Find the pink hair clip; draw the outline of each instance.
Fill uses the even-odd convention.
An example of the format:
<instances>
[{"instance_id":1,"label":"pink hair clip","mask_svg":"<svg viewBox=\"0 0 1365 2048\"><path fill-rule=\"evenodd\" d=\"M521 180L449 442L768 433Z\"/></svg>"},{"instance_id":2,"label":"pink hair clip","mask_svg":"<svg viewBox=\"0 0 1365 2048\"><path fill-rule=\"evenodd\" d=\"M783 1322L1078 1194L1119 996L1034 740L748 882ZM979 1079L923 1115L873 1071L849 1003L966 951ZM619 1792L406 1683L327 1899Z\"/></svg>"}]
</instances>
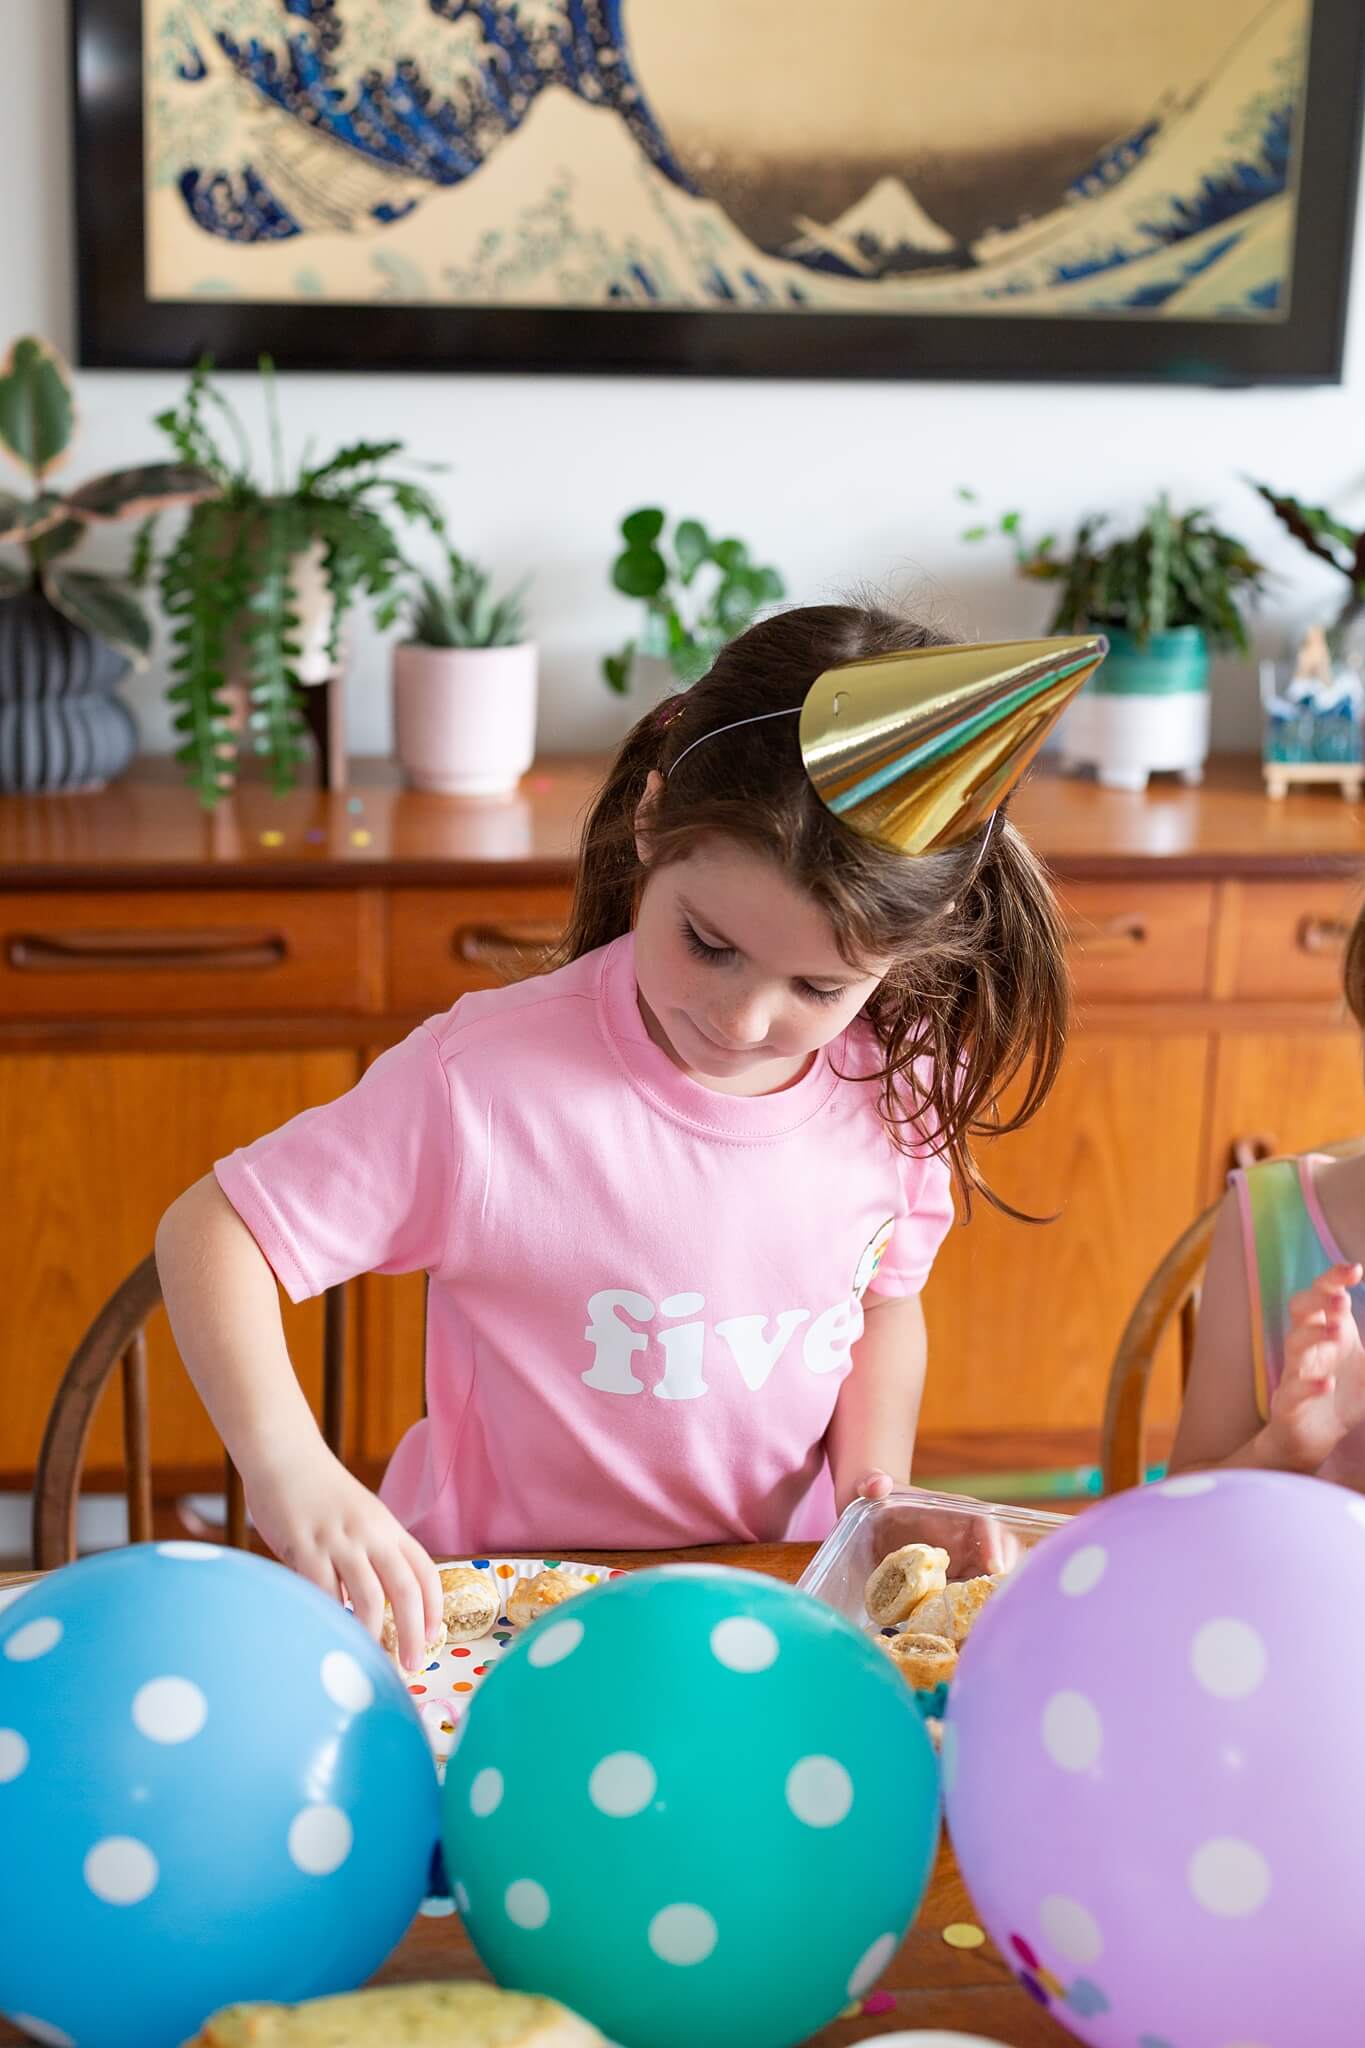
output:
<instances>
[{"instance_id":1,"label":"pink hair clip","mask_svg":"<svg viewBox=\"0 0 1365 2048\"><path fill-rule=\"evenodd\" d=\"M654 715L655 728L662 731L672 724L682 713L685 706L685 693L679 692L664 700L657 708Z\"/></svg>"}]
</instances>

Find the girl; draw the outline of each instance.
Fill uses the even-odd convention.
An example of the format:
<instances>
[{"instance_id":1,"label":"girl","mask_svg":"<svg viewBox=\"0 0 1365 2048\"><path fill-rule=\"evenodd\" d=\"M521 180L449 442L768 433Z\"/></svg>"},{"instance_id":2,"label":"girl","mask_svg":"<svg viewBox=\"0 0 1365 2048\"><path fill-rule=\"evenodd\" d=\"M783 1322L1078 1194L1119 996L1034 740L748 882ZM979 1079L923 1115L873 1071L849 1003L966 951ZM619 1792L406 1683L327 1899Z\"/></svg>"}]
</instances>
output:
<instances>
[{"instance_id":1,"label":"girl","mask_svg":"<svg viewBox=\"0 0 1365 2048\"><path fill-rule=\"evenodd\" d=\"M1212 1240L1190 1377L1171 1462L1172 1471L1198 1466L1244 1466L1313 1473L1365 1491L1365 1356L1358 1323L1365 1312L1365 1157L1310 1157L1271 1161L1234 1175ZM1365 910L1349 935L1344 989L1353 1017L1365 1029Z\"/></svg>"},{"instance_id":2,"label":"girl","mask_svg":"<svg viewBox=\"0 0 1365 2048\"><path fill-rule=\"evenodd\" d=\"M180 1351L240 1472L256 1527L277 1556L352 1605L373 1632L389 1598L404 1659L414 1664L441 1611L431 1553L680 1547L711 1542L824 1536L843 1505L908 1477L926 1358L920 1292L952 1215L952 1187L980 1189L971 1137L1020 1124L1045 1100L1064 1047L1067 986L1058 914L1040 869L1012 828L993 816L951 849L914 858L862 837L825 808L803 764L796 715L815 679L841 664L941 642L884 609L829 606L794 610L753 627L720 654L708 677L632 730L587 821L571 920L553 972L459 1002L381 1057L352 1091L219 1162L162 1220L156 1255ZM407 1432L375 1498L327 1452L288 1363L275 1281L298 1301L363 1271L428 1271L427 1418ZM1019 1111L1001 1123L997 1094L1022 1073Z\"/></svg>"}]
</instances>

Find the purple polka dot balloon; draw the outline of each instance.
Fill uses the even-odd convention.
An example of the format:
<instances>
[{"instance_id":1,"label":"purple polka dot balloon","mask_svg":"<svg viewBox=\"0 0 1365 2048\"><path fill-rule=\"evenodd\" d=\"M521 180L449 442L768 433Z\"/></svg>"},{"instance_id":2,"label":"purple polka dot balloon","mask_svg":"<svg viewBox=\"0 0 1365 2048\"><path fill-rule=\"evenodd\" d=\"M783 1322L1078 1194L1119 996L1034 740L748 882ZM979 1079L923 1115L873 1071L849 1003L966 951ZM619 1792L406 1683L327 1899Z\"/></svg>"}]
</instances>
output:
<instances>
[{"instance_id":1,"label":"purple polka dot balloon","mask_svg":"<svg viewBox=\"0 0 1365 2048\"><path fill-rule=\"evenodd\" d=\"M1276 1473L1190 1474L1104 1502L1046 1541L984 1613L963 1655L943 1735L946 1816L962 1870L980 1915L1029 1993L1093 2048L1358 2048L1365 2009L1365 1623L1365 1500L1321 1481Z\"/></svg>"}]
</instances>

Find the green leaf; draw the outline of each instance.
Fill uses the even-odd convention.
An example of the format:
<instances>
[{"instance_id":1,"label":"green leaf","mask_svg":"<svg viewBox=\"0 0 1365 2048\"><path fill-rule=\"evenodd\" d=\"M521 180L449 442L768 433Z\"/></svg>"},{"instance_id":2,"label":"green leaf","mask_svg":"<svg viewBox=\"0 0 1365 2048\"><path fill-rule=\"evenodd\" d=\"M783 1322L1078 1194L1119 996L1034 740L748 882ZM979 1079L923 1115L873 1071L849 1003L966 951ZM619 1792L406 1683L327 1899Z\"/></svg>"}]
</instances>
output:
<instances>
[{"instance_id":1,"label":"green leaf","mask_svg":"<svg viewBox=\"0 0 1365 2048\"><path fill-rule=\"evenodd\" d=\"M639 652L643 655L667 658L679 641L680 636L685 637L685 630L676 609L666 605L652 605L645 615L639 638Z\"/></svg>"},{"instance_id":2,"label":"green leaf","mask_svg":"<svg viewBox=\"0 0 1365 2048\"><path fill-rule=\"evenodd\" d=\"M786 595L786 587L781 574L771 567L763 567L754 572L755 580L754 584L757 603L761 605L780 601Z\"/></svg>"},{"instance_id":3,"label":"green leaf","mask_svg":"<svg viewBox=\"0 0 1365 2048\"><path fill-rule=\"evenodd\" d=\"M34 564L39 568L75 548L85 536L86 528L78 520L67 520L43 528L38 535L28 542L30 557Z\"/></svg>"},{"instance_id":4,"label":"green leaf","mask_svg":"<svg viewBox=\"0 0 1365 2048\"><path fill-rule=\"evenodd\" d=\"M74 406L67 367L58 353L42 340L29 336L16 341L0 370L0 443L39 480L69 446L74 424Z\"/></svg>"},{"instance_id":5,"label":"green leaf","mask_svg":"<svg viewBox=\"0 0 1365 2048\"><path fill-rule=\"evenodd\" d=\"M43 494L31 501L6 493L0 493L0 543L20 544L27 543L57 525L62 519L61 502L52 494Z\"/></svg>"},{"instance_id":6,"label":"green leaf","mask_svg":"<svg viewBox=\"0 0 1365 2048\"><path fill-rule=\"evenodd\" d=\"M684 584L690 583L698 568L707 560L711 550L711 543L705 527L697 520L689 519L679 522L674 537L674 549Z\"/></svg>"},{"instance_id":7,"label":"green leaf","mask_svg":"<svg viewBox=\"0 0 1365 2048\"><path fill-rule=\"evenodd\" d=\"M1013 535L1019 530L1022 515L1017 511L1011 511L1002 516L1000 522L1000 530L1002 534Z\"/></svg>"},{"instance_id":8,"label":"green leaf","mask_svg":"<svg viewBox=\"0 0 1365 2048\"><path fill-rule=\"evenodd\" d=\"M602 664L602 672L608 687L622 696L628 693L630 674L635 650L634 642L628 642L619 654L604 656Z\"/></svg>"},{"instance_id":9,"label":"green leaf","mask_svg":"<svg viewBox=\"0 0 1365 2048\"><path fill-rule=\"evenodd\" d=\"M707 673L718 650L710 641L696 639L689 642L674 653L671 658L674 674L681 685L689 687Z\"/></svg>"},{"instance_id":10,"label":"green leaf","mask_svg":"<svg viewBox=\"0 0 1365 2048\"><path fill-rule=\"evenodd\" d=\"M727 575L748 566L749 558L747 547L742 541L735 539L725 539L716 544L712 551L712 558L720 569Z\"/></svg>"},{"instance_id":11,"label":"green leaf","mask_svg":"<svg viewBox=\"0 0 1365 2048\"><path fill-rule=\"evenodd\" d=\"M208 471L191 465L162 463L125 469L101 475L62 498L65 511L89 522L110 522L134 515L144 516L176 504L191 504L217 495L219 487Z\"/></svg>"},{"instance_id":12,"label":"green leaf","mask_svg":"<svg viewBox=\"0 0 1365 2048\"><path fill-rule=\"evenodd\" d=\"M622 535L630 549L651 546L662 534L665 523L665 513L655 508L647 508L635 511L623 519L621 526Z\"/></svg>"},{"instance_id":13,"label":"green leaf","mask_svg":"<svg viewBox=\"0 0 1365 2048\"><path fill-rule=\"evenodd\" d=\"M979 524L964 530L960 537L965 542L979 542L988 538L990 531L988 526Z\"/></svg>"},{"instance_id":14,"label":"green leaf","mask_svg":"<svg viewBox=\"0 0 1365 2048\"><path fill-rule=\"evenodd\" d=\"M747 577L738 575L723 582L716 593L715 605L719 618L730 633L736 632L748 624L755 608L754 593Z\"/></svg>"},{"instance_id":15,"label":"green leaf","mask_svg":"<svg viewBox=\"0 0 1365 2048\"><path fill-rule=\"evenodd\" d=\"M663 557L654 546L633 545L618 557L613 567L612 578L615 587L629 597L649 598L658 594L668 581L668 571Z\"/></svg>"},{"instance_id":16,"label":"green leaf","mask_svg":"<svg viewBox=\"0 0 1365 2048\"><path fill-rule=\"evenodd\" d=\"M142 667L151 644L151 628L144 612L130 593L97 574L70 570L55 572L45 578L45 588L53 603L73 622L108 642Z\"/></svg>"},{"instance_id":17,"label":"green leaf","mask_svg":"<svg viewBox=\"0 0 1365 2048\"><path fill-rule=\"evenodd\" d=\"M956 494L960 500L970 503L978 502L978 495L975 490L964 486L958 486Z\"/></svg>"}]
</instances>

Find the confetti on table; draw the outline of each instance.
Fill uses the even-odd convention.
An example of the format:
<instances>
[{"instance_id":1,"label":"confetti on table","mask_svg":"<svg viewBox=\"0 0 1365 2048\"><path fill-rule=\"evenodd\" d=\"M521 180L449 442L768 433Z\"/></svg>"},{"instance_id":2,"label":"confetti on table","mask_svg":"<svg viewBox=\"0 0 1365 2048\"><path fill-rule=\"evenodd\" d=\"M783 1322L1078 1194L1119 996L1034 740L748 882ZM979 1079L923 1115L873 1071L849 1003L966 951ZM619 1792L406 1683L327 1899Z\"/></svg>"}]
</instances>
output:
<instances>
[{"instance_id":1,"label":"confetti on table","mask_svg":"<svg viewBox=\"0 0 1365 2048\"><path fill-rule=\"evenodd\" d=\"M280 830L271 830L261 831L260 842L263 846L276 847L283 844L284 836Z\"/></svg>"},{"instance_id":2,"label":"confetti on table","mask_svg":"<svg viewBox=\"0 0 1365 2048\"><path fill-rule=\"evenodd\" d=\"M320 844L324 842L325 835L320 828L310 828L305 835L306 842L310 844Z\"/></svg>"},{"instance_id":3,"label":"confetti on table","mask_svg":"<svg viewBox=\"0 0 1365 2048\"><path fill-rule=\"evenodd\" d=\"M363 799L354 797L348 800L347 808L349 815L358 815L363 813L364 807Z\"/></svg>"},{"instance_id":4,"label":"confetti on table","mask_svg":"<svg viewBox=\"0 0 1365 2048\"><path fill-rule=\"evenodd\" d=\"M360 847L369 846L372 842L372 836L368 830L352 830L350 837L350 841L353 846Z\"/></svg>"},{"instance_id":5,"label":"confetti on table","mask_svg":"<svg viewBox=\"0 0 1365 2048\"><path fill-rule=\"evenodd\" d=\"M542 794L550 792L554 787L553 779L547 775L539 775L532 778L530 786L533 793Z\"/></svg>"},{"instance_id":6,"label":"confetti on table","mask_svg":"<svg viewBox=\"0 0 1365 2048\"><path fill-rule=\"evenodd\" d=\"M984 1931L977 1925L970 1923L952 1923L943 1929L942 1940L951 1947L962 1950L976 1949L984 1945L986 1938Z\"/></svg>"},{"instance_id":7,"label":"confetti on table","mask_svg":"<svg viewBox=\"0 0 1365 2048\"><path fill-rule=\"evenodd\" d=\"M878 1991L872 1993L862 2001L861 2012L863 2016L873 2016L894 2011L896 2003L895 1994L885 1991Z\"/></svg>"}]
</instances>

